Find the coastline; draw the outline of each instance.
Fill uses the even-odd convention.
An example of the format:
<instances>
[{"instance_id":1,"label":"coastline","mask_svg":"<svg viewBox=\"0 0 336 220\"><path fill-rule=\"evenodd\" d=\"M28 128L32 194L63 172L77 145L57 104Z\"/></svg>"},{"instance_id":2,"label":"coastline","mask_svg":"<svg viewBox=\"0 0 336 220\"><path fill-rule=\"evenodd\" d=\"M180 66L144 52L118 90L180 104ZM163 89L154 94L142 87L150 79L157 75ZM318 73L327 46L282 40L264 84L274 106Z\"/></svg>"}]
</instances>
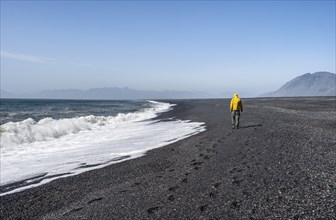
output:
<instances>
[{"instance_id":1,"label":"coastline","mask_svg":"<svg viewBox=\"0 0 336 220\"><path fill-rule=\"evenodd\" d=\"M171 111L162 114L157 118L163 120L170 118L206 123L206 131L166 146L149 151L145 156L66 178L61 178L41 186L1 197L1 218L6 219L170 219L259 219L292 218L301 219L332 218L336 212L335 203L336 199L335 146L336 142L333 132L336 120L335 107L335 97L315 98L277 98L243 99L244 105L241 121L241 129L232 131L230 114L228 110L228 100L164 100L177 106Z\"/></svg>"},{"instance_id":2,"label":"coastline","mask_svg":"<svg viewBox=\"0 0 336 220\"><path fill-rule=\"evenodd\" d=\"M116 163L142 156L149 150L161 147L195 134L204 130L203 123L172 120L161 122L155 119L158 115L171 110L173 105L167 103L139 100L135 105L130 101L120 101L100 102L81 112L88 116L66 118L70 115L64 114L64 119L55 119L45 118L35 121L37 115L42 109L32 113L32 118L18 122L11 122L0 126L8 131L1 135L1 159L0 196L17 192L45 184L59 178L63 178L96 169ZM49 102L38 101L45 108L52 106L63 105L63 101ZM99 116L91 115L92 111L100 109L102 104L110 115L106 117L106 112L100 110L105 116ZM79 109L91 102L74 103ZM127 112L127 108L133 108L134 112ZM56 111L48 114L60 116ZM110 112L106 106L113 107ZM9 106L15 111L16 106ZM29 107L29 102L24 104Z\"/></svg>"}]
</instances>

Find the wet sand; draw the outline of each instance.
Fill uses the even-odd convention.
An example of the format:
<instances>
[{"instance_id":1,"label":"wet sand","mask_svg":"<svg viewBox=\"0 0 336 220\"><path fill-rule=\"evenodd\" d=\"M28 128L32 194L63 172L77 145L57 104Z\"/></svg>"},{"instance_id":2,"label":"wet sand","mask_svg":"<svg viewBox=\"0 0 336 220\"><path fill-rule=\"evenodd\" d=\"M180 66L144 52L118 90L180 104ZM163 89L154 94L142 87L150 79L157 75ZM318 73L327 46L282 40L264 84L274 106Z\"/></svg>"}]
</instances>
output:
<instances>
[{"instance_id":1,"label":"wet sand","mask_svg":"<svg viewBox=\"0 0 336 220\"><path fill-rule=\"evenodd\" d=\"M229 100L171 100L167 102L179 104L173 110L159 116L163 120L168 118L183 119L207 123L207 131L167 146L150 151L143 157L116 164L70 177L59 179L42 186L1 197L1 219L319 219L336 219L336 102L335 97L316 98L278 98L242 99L244 103L244 111L241 116L241 129L232 130L230 114L228 110Z\"/></svg>"}]
</instances>

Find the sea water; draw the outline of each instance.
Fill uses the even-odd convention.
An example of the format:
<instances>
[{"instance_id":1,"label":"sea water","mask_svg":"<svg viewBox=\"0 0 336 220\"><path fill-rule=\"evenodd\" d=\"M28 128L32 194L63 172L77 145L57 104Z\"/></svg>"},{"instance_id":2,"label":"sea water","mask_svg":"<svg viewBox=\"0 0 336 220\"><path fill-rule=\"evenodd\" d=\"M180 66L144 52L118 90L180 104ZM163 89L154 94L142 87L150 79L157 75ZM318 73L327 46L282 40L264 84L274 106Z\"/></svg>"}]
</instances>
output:
<instances>
[{"instance_id":1,"label":"sea water","mask_svg":"<svg viewBox=\"0 0 336 220\"><path fill-rule=\"evenodd\" d=\"M123 101L69 100L24 100L2 99L0 109L1 164L0 169L0 195L12 193L43 184L59 178L73 175L144 155L146 151L167 145L205 130L205 123L171 119L167 120L155 119L159 114L171 110L174 105L168 103L149 101Z\"/></svg>"}]
</instances>

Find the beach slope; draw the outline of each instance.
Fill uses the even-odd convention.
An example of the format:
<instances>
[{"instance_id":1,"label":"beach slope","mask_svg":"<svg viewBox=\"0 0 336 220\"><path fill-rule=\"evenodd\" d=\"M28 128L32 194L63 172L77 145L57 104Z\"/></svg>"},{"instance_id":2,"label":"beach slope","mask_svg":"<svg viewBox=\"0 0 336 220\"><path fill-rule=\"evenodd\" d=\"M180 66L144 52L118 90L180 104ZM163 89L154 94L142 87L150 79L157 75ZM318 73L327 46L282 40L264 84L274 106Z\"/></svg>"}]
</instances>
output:
<instances>
[{"instance_id":1,"label":"beach slope","mask_svg":"<svg viewBox=\"0 0 336 220\"><path fill-rule=\"evenodd\" d=\"M172 111L160 115L160 120L180 119L206 123L206 131L164 147L149 151L145 156L66 178L61 178L41 186L1 197L1 219L319 219L334 219L336 215L336 135L336 117L335 96L307 98L273 98L243 99L244 111L241 116L241 127L237 130L231 129L231 121L229 109L229 100L171 100L166 102L177 104Z\"/></svg>"}]
</instances>

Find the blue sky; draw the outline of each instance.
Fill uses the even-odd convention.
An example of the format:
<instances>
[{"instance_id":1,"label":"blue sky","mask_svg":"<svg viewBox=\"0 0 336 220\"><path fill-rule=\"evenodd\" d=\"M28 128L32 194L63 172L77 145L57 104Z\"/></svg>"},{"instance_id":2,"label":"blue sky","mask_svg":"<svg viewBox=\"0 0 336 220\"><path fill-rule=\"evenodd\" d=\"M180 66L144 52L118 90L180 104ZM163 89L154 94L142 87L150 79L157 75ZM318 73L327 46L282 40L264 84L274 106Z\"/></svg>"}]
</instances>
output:
<instances>
[{"instance_id":1,"label":"blue sky","mask_svg":"<svg viewBox=\"0 0 336 220\"><path fill-rule=\"evenodd\" d=\"M1 89L19 93L40 91L46 89L86 89L98 87L127 87L144 90L192 90L216 93L230 93L237 92L243 95L251 96L276 89L289 80L299 75L309 72L326 71L335 72L335 1L159 1L11 1L1 1Z\"/></svg>"}]
</instances>

